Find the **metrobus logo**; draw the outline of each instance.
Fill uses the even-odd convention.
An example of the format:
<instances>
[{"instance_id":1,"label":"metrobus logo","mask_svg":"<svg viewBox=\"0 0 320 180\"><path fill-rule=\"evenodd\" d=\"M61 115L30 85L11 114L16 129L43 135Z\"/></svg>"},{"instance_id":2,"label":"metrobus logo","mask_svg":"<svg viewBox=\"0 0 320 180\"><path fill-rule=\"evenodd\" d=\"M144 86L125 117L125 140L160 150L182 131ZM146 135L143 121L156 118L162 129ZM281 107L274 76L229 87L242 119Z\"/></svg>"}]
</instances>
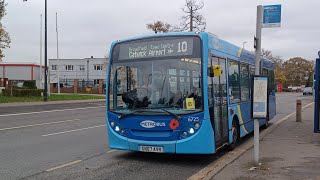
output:
<instances>
[{"instance_id":1,"label":"metrobus logo","mask_svg":"<svg viewBox=\"0 0 320 180\"><path fill-rule=\"evenodd\" d=\"M142 127L147 128L162 127L166 126L165 125L165 122L156 122L149 120L144 120L146 121L142 121L140 124Z\"/></svg>"}]
</instances>

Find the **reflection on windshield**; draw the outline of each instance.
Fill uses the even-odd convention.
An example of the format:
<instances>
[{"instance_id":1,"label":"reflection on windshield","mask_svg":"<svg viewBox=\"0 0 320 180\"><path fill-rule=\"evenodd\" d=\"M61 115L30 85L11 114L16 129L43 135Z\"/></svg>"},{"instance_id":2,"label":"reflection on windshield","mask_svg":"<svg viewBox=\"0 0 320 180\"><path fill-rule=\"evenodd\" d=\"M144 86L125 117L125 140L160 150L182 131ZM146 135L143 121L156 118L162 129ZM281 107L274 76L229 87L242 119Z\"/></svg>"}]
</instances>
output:
<instances>
[{"instance_id":1,"label":"reflection on windshield","mask_svg":"<svg viewBox=\"0 0 320 180\"><path fill-rule=\"evenodd\" d=\"M194 107L197 111L202 108L202 97L200 84L201 72L201 62L200 58L194 58L190 59L173 59L142 61L135 60L135 61L120 63L114 63L112 67L112 74L110 80L110 110L132 110L144 108L156 109L161 108L170 108L178 110L187 110L186 103L187 97L189 101L193 101Z\"/></svg>"}]
</instances>

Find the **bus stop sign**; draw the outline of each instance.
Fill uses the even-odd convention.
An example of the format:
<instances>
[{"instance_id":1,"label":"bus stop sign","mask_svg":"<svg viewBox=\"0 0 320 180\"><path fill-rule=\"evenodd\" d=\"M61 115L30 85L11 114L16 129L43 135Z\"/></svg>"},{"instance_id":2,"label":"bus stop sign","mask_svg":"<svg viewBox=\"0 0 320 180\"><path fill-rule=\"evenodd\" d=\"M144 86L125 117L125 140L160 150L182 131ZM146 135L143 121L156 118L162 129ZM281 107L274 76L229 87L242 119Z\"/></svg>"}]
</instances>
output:
<instances>
[{"instance_id":1,"label":"bus stop sign","mask_svg":"<svg viewBox=\"0 0 320 180\"><path fill-rule=\"evenodd\" d=\"M262 27L265 28L280 27L281 21L281 5L266 5L268 6L263 6L263 20Z\"/></svg>"}]
</instances>

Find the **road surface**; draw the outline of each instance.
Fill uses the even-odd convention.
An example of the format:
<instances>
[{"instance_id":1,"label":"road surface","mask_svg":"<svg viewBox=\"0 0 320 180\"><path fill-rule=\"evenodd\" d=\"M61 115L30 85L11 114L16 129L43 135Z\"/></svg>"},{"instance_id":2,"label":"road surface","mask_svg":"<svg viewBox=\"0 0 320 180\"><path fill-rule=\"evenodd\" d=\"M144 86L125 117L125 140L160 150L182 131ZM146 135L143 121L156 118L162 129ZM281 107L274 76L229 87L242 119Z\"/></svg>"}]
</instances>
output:
<instances>
[{"instance_id":1,"label":"road surface","mask_svg":"<svg viewBox=\"0 0 320 180\"><path fill-rule=\"evenodd\" d=\"M226 152L222 151L215 155L178 155L145 153L109 150L108 141L105 125L105 106L104 102L95 102L91 103L83 103L45 105L17 107L0 107L0 169L1 179L186 179L194 174L223 155ZM310 102L312 98L311 96L302 96L302 93L285 93L277 95L277 115L271 122L275 122L295 110L295 102L297 98Z\"/></svg>"}]
</instances>

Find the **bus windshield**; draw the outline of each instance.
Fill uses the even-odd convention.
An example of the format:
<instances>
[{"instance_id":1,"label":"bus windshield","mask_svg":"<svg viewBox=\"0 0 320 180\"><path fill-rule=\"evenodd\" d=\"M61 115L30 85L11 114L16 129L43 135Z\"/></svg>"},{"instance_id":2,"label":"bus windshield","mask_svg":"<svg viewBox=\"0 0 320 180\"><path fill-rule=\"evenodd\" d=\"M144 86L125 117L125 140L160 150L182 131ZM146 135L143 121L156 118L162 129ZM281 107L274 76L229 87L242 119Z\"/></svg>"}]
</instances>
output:
<instances>
[{"instance_id":1,"label":"bus windshield","mask_svg":"<svg viewBox=\"0 0 320 180\"><path fill-rule=\"evenodd\" d=\"M147 115L154 114L160 115L167 114L165 111L159 111L159 109L168 109L177 114L185 114L202 110L201 70L201 56L200 39L193 37L179 39L175 38L162 38L144 39L137 42L136 41L127 43L119 44L114 48L113 57L111 61L111 71L109 81L109 110L126 114L130 113ZM186 101L192 101L192 107L186 106ZM191 51L187 48L193 48ZM136 111L142 109L144 111ZM163 55L158 54L163 53Z\"/></svg>"}]
</instances>

